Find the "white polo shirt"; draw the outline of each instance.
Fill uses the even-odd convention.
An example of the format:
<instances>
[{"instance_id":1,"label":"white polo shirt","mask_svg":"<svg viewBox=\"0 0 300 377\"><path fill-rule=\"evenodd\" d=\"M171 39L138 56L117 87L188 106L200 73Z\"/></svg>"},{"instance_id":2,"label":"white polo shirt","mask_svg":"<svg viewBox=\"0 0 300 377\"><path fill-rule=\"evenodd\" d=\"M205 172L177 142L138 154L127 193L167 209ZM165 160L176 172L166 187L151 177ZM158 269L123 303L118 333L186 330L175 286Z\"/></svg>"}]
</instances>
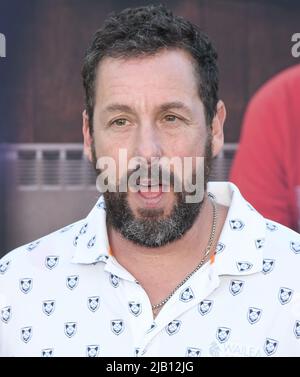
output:
<instances>
[{"instance_id":1,"label":"white polo shirt","mask_svg":"<svg viewBox=\"0 0 300 377\"><path fill-rule=\"evenodd\" d=\"M104 202L102 197L85 219L7 254L0 262L0 356L232 356L300 356L300 235L279 224L266 220L247 203L233 184L220 182L208 184L208 191L213 194L218 202L230 207L219 241L214 260L209 261L188 280L164 306L154 322L149 297L132 275L118 263L110 253L106 229Z\"/></svg>"}]
</instances>

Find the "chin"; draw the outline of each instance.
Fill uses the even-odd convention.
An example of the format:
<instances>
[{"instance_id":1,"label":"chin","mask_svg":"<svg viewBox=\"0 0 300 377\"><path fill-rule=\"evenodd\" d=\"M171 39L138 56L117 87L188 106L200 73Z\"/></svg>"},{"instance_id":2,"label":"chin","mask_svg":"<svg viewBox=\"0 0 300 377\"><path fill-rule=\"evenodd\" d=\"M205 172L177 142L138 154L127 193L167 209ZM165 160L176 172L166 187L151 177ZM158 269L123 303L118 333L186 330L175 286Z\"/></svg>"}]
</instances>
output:
<instances>
[{"instance_id":1,"label":"chin","mask_svg":"<svg viewBox=\"0 0 300 377\"><path fill-rule=\"evenodd\" d=\"M146 197L142 194L138 192L139 193L130 193L128 196L128 203L131 210L135 216L145 218L145 217L154 218L154 217L161 218L168 216L171 212L174 206L175 202L174 198L174 194L170 193L162 193L154 197Z\"/></svg>"}]
</instances>

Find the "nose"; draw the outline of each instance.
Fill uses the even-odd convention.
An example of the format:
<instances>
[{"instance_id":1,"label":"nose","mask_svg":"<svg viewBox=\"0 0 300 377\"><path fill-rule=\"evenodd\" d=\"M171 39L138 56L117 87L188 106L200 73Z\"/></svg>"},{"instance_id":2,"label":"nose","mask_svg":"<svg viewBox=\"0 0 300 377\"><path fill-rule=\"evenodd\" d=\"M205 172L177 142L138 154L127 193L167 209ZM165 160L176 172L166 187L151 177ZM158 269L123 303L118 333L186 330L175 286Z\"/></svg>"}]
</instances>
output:
<instances>
[{"instance_id":1,"label":"nose","mask_svg":"<svg viewBox=\"0 0 300 377\"><path fill-rule=\"evenodd\" d=\"M148 122L143 124L139 127L136 135L135 144L135 150L136 156L142 157L149 162L151 161L151 157L162 157L162 147L160 138L159 133L154 124Z\"/></svg>"}]
</instances>

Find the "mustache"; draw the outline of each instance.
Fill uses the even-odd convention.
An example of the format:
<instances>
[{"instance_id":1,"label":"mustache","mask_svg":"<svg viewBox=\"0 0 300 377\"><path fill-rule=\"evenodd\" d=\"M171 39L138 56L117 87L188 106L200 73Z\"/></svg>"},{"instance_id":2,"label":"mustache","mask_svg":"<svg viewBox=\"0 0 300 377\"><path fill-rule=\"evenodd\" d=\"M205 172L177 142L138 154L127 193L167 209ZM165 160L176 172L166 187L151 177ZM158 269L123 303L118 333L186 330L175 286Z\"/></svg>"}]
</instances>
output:
<instances>
[{"instance_id":1,"label":"mustache","mask_svg":"<svg viewBox=\"0 0 300 377\"><path fill-rule=\"evenodd\" d=\"M128 169L126 173L124 173L120 180L120 184L128 183L129 185L132 184L139 186L139 185L144 186L169 186L174 187L175 184L181 183L181 180L175 175L173 171L167 170L158 165L154 165L147 166L143 165L139 165L132 169Z\"/></svg>"}]
</instances>

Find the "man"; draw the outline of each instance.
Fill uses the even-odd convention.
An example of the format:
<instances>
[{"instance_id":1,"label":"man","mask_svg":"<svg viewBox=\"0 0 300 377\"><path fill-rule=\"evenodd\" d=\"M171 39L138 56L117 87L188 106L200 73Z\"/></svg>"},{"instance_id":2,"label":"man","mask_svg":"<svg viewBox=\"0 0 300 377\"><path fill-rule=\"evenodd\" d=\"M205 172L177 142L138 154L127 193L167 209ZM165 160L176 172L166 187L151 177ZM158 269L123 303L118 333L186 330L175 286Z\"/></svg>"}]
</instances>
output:
<instances>
[{"instance_id":1,"label":"man","mask_svg":"<svg viewBox=\"0 0 300 377\"><path fill-rule=\"evenodd\" d=\"M86 109L83 113L84 149L99 172L98 187L105 192L87 218L6 255L0 263L1 305L0 354L14 356L135 356L300 355L299 323L299 280L300 236L278 224L268 222L243 199L235 185L228 183L207 183L211 159L222 149L225 106L218 98L218 76L215 51L207 37L188 21L175 16L161 5L125 10L109 18L95 36L84 62L83 77L86 94ZM171 183L168 191L164 174L168 167L160 161L177 157L181 161L191 156L193 165L182 178L175 168L169 170ZM101 162L103 157L116 162L118 177L114 186L113 173ZM130 180L142 166L147 174L137 176L136 185ZM158 165L158 179L152 179L152 170ZM131 166L130 161L136 157L141 166ZM204 168L196 162L205 157ZM204 194L194 195L201 185ZM125 150L127 155L120 160L120 152ZM174 190L179 181L183 190Z\"/></svg>"},{"instance_id":2,"label":"man","mask_svg":"<svg viewBox=\"0 0 300 377\"><path fill-rule=\"evenodd\" d=\"M282 71L262 86L252 99L245 114L242 136L238 151L232 167L231 180L238 185L243 195L265 216L300 232L300 151L299 147L300 133L299 107L300 87L300 64Z\"/></svg>"}]
</instances>

